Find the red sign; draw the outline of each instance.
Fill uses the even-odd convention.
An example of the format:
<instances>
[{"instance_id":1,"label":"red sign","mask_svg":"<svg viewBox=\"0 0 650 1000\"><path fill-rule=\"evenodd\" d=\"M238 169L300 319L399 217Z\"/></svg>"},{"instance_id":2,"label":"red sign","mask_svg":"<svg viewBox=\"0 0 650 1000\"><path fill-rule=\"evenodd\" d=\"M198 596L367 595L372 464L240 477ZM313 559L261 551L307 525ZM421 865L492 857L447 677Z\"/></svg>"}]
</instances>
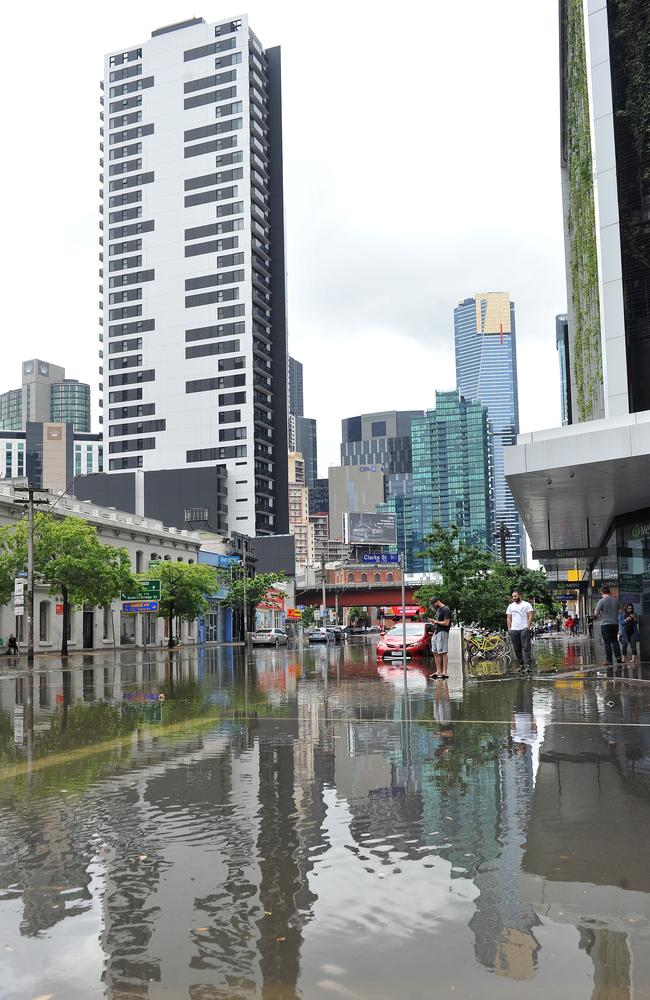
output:
<instances>
[{"instance_id":1,"label":"red sign","mask_svg":"<svg viewBox=\"0 0 650 1000\"><path fill-rule=\"evenodd\" d=\"M56 603L55 607L56 615L63 615L64 613L64 604L62 603Z\"/></svg>"},{"instance_id":2,"label":"red sign","mask_svg":"<svg viewBox=\"0 0 650 1000\"><path fill-rule=\"evenodd\" d=\"M410 606L406 605L404 611L404 618L416 617L425 613L427 608L419 606ZM389 606L384 609L384 613L386 617L402 617L402 606Z\"/></svg>"}]
</instances>

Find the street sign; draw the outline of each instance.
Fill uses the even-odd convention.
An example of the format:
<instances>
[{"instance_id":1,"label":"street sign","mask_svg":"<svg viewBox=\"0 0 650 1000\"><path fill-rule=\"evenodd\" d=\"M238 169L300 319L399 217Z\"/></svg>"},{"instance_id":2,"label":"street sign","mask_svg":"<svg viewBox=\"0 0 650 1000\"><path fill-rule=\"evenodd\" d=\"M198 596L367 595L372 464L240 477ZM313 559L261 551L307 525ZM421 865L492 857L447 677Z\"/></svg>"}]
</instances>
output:
<instances>
[{"instance_id":1,"label":"street sign","mask_svg":"<svg viewBox=\"0 0 650 1000\"><path fill-rule=\"evenodd\" d=\"M16 579L14 585L14 592L16 595L20 595L24 593L25 588L26 584L24 579Z\"/></svg>"},{"instance_id":2,"label":"street sign","mask_svg":"<svg viewBox=\"0 0 650 1000\"><path fill-rule=\"evenodd\" d=\"M14 612L15 616L23 616L24 614L24 606L14 606Z\"/></svg>"},{"instance_id":3,"label":"street sign","mask_svg":"<svg viewBox=\"0 0 650 1000\"><path fill-rule=\"evenodd\" d=\"M304 605L298 605L297 608L300 612L304 612L306 608L306 606Z\"/></svg>"},{"instance_id":4,"label":"street sign","mask_svg":"<svg viewBox=\"0 0 650 1000\"><path fill-rule=\"evenodd\" d=\"M13 598L14 607L24 607L24 594L15 594Z\"/></svg>"},{"instance_id":5,"label":"street sign","mask_svg":"<svg viewBox=\"0 0 650 1000\"><path fill-rule=\"evenodd\" d=\"M64 613L64 604L62 603L56 603L55 606L55 612L57 616L62 616Z\"/></svg>"},{"instance_id":6,"label":"street sign","mask_svg":"<svg viewBox=\"0 0 650 1000\"><path fill-rule=\"evenodd\" d=\"M121 594L121 600L124 601L156 600L159 601L161 597L161 580L152 579L141 581L141 594L137 595L133 595Z\"/></svg>"},{"instance_id":7,"label":"street sign","mask_svg":"<svg viewBox=\"0 0 650 1000\"><path fill-rule=\"evenodd\" d=\"M124 602L122 604L122 612L128 613L159 612L159 601L154 600L150 601L142 600L134 600L136 601Z\"/></svg>"},{"instance_id":8,"label":"street sign","mask_svg":"<svg viewBox=\"0 0 650 1000\"><path fill-rule=\"evenodd\" d=\"M395 564L399 562L399 556L397 553L377 554L372 554L364 553L362 556L362 563L374 563Z\"/></svg>"},{"instance_id":9,"label":"street sign","mask_svg":"<svg viewBox=\"0 0 650 1000\"><path fill-rule=\"evenodd\" d=\"M218 565L221 567L227 568L232 566L241 564L242 561L240 556L236 555L224 555L218 554Z\"/></svg>"},{"instance_id":10,"label":"street sign","mask_svg":"<svg viewBox=\"0 0 650 1000\"><path fill-rule=\"evenodd\" d=\"M25 579L29 576L27 571L19 571L16 576Z\"/></svg>"}]
</instances>

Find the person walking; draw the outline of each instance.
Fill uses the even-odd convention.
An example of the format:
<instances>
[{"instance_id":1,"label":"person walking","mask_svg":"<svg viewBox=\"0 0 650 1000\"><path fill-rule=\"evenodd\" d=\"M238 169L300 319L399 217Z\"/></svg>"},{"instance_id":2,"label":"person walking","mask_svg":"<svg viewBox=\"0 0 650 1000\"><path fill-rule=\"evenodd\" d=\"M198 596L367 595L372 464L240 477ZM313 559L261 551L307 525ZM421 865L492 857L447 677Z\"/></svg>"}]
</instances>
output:
<instances>
[{"instance_id":1,"label":"person walking","mask_svg":"<svg viewBox=\"0 0 650 1000\"><path fill-rule=\"evenodd\" d=\"M620 610L618 617L618 636L621 648L622 659L625 660L627 655L628 642L625 624L625 614L623 610Z\"/></svg>"},{"instance_id":2,"label":"person walking","mask_svg":"<svg viewBox=\"0 0 650 1000\"><path fill-rule=\"evenodd\" d=\"M531 659L531 626L534 614L534 609L530 603L523 600L519 591L515 590L512 593L512 601L507 608L506 615L508 631L520 672L530 673L532 668Z\"/></svg>"},{"instance_id":3,"label":"person walking","mask_svg":"<svg viewBox=\"0 0 650 1000\"><path fill-rule=\"evenodd\" d=\"M7 655L17 655L19 651L17 642L16 637L13 633L9 638L8 643Z\"/></svg>"},{"instance_id":4,"label":"person walking","mask_svg":"<svg viewBox=\"0 0 650 1000\"><path fill-rule=\"evenodd\" d=\"M432 637L432 651L436 668L436 673L429 676L438 680L445 680L449 677L447 672L448 656L448 643L451 624L451 609L439 598L432 598L431 607L435 612L435 631Z\"/></svg>"},{"instance_id":5,"label":"person walking","mask_svg":"<svg viewBox=\"0 0 650 1000\"><path fill-rule=\"evenodd\" d=\"M617 636L618 632L618 616L619 610L618 601L611 594L609 586L603 585L601 589L601 599L597 602L594 612L594 618L600 619L601 627L601 633L605 649L607 676L613 676L613 669L612 654L616 659L618 666L617 673L620 677L622 661L621 650Z\"/></svg>"},{"instance_id":6,"label":"person walking","mask_svg":"<svg viewBox=\"0 0 650 1000\"><path fill-rule=\"evenodd\" d=\"M624 630L627 644L629 644L631 656L631 664L635 665L637 661L637 646L640 641L639 623L632 604L628 602L625 606L623 614L624 616Z\"/></svg>"}]
</instances>

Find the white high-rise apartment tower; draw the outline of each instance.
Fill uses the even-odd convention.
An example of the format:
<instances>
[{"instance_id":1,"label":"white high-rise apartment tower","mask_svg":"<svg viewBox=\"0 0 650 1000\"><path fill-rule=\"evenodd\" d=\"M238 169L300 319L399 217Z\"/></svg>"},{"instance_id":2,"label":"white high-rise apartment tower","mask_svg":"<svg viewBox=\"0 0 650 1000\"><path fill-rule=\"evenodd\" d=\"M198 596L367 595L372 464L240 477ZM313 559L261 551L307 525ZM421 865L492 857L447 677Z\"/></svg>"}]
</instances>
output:
<instances>
[{"instance_id":1,"label":"white high-rise apartment tower","mask_svg":"<svg viewBox=\"0 0 650 1000\"><path fill-rule=\"evenodd\" d=\"M102 358L105 466L109 472L175 470L184 480L197 467L221 465L227 469L228 529L251 535L288 531L285 275L284 260L280 49L263 49L243 16L208 25L201 17L155 30L149 41L106 55L102 88L101 195Z\"/></svg>"}]
</instances>

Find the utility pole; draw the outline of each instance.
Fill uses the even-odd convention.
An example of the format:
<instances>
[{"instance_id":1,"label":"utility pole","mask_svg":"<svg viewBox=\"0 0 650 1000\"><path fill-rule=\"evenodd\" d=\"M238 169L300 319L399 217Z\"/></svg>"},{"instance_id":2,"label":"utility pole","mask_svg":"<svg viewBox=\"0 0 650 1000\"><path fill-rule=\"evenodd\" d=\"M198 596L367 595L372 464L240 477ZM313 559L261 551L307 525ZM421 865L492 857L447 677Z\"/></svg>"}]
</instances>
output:
<instances>
[{"instance_id":1,"label":"utility pole","mask_svg":"<svg viewBox=\"0 0 650 1000\"><path fill-rule=\"evenodd\" d=\"M323 627L325 624L326 612L327 608L326 601L326 558L325 547L323 547L321 568L322 572L322 604L321 623Z\"/></svg>"},{"instance_id":2,"label":"utility pole","mask_svg":"<svg viewBox=\"0 0 650 1000\"><path fill-rule=\"evenodd\" d=\"M243 541L243 567L244 571L243 582L243 614L244 618L243 627L243 636L244 644L246 647L247 641L247 593L246 589L247 581L247 543L245 539Z\"/></svg>"},{"instance_id":3,"label":"utility pole","mask_svg":"<svg viewBox=\"0 0 650 1000\"><path fill-rule=\"evenodd\" d=\"M401 581L402 618L403 657L404 685L406 695L407 690L407 681L406 677L407 663L406 632L405 590L405 562L403 553L400 553L399 558Z\"/></svg>"},{"instance_id":4,"label":"utility pole","mask_svg":"<svg viewBox=\"0 0 650 1000\"><path fill-rule=\"evenodd\" d=\"M28 519L27 564L28 583L27 604L27 662L29 667L33 666L34 658L34 506L48 503L48 499L34 497L34 492L44 492L30 485L24 487L14 487L14 493L27 493L27 500L15 500L16 504L27 507Z\"/></svg>"}]
</instances>

